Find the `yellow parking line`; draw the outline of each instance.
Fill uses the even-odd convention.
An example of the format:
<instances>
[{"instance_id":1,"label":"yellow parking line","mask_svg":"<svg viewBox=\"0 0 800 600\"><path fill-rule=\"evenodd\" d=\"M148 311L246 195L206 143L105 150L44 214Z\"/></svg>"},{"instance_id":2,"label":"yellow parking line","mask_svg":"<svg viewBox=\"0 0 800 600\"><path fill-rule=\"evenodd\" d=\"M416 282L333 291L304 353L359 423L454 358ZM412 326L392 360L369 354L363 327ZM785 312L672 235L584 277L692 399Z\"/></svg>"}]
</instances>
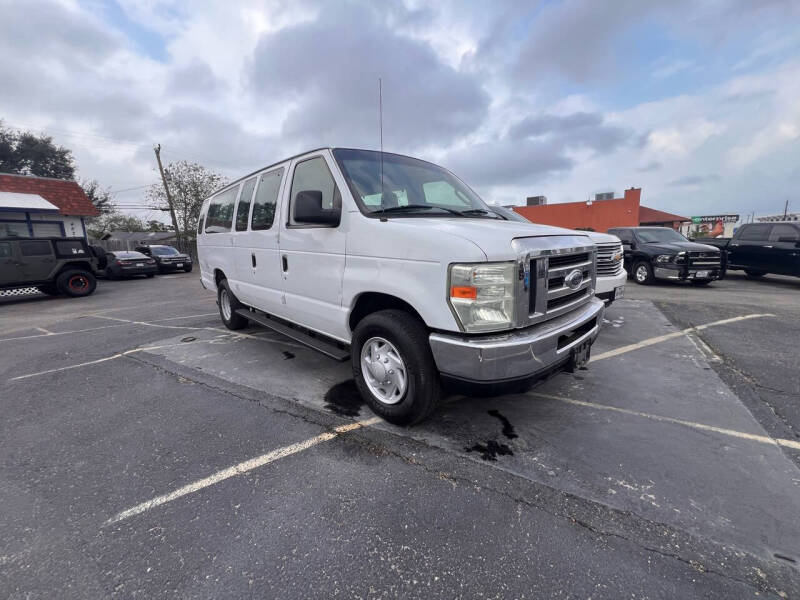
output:
<instances>
[{"instance_id":1,"label":"yellow parking line","mask_svg":"<svg viewBox=\"0 0 800 600\"><path fill-rule=\"evenodd\" d=\"M276 449L254 458L249 459L216 472L211 475L181 487L171 492L154 498L123 511L106 521L105 525L109 525L139 514L187 495L198 491L235 476L240 475L281 459L298 453L321 443L332 440L342 434L359 428L373 425L381 421L378 417L368 419L339 426L329 431L303 441Z\"/></svg>"},{"instance_id":2,"label":"yellow parking line","mask_svg":"<svg viewBox=\"0 0 800 600\"><path fill-rule=\"evenodd\" d=\"M774 317L774 314L764 313L762 314L752 314L740 316L691 327L678 331L654 337L632 344L624 346L602 353L592 356L589 362L593 362L616 356L689 334L695 332L704 330L710 327L718 326L756 318Z\"/></svg>"}]
</instances>

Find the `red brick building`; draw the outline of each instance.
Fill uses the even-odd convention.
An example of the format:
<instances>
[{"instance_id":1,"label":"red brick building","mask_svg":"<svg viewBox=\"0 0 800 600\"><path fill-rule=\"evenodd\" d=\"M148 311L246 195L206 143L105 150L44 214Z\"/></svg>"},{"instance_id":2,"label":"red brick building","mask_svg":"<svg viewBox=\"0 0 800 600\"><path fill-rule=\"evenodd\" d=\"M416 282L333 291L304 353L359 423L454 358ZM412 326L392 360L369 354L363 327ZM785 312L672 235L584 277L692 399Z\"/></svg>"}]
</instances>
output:
<instances>
[{"instance_id":1,"label":"red brick building","mask_svg":"<svg viewBox=\"0 0 800 600\"><path fill-rule=\"evenodd\" d=\"M653 226L667 226L678 230L681 222L690 221L688 218L640 206L641 188L631 188L625 191L622 198L532 206L515 206L514 210L532 222L575 229L583 229L604 232L613 227L648 225Z\"/></svg>"},{"instance_id":2,"label":"red brick building","mask_svg":"<svg viewBox=\"0 0 800 600\"><path fill-rule=\"evenodd\" d=\"M0 237L48 237L53 236L86 237L84 218L99 215L98 211L78 183L74 181L22 175L0 174Z\"/></svg>"}]
</instances>

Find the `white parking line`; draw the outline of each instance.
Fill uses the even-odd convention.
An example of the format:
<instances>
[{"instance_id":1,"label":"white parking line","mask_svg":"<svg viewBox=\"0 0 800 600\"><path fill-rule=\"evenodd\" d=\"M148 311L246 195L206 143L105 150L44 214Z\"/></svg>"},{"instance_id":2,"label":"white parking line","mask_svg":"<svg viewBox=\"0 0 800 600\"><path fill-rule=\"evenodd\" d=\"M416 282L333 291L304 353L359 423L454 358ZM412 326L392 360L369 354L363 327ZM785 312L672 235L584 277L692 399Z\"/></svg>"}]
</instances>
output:
<instances>
[{"instance_id":1,"label":"white parking line","mask_svg":"<svg viewBox=\"0 0 800 600\"><path fill-rule=\"evenodd\" d=\"M239 463L219 471L211 475L123 511L106 521L104 525L109 525L139 514L151 509L192 493L196 492L232 477L243 474L285 457L291 456L321 443L329 441L344 433L375 424L381 421L378 417L368 419L336 427L332 431L324 433L301 442L282 447L257 457Z\"/></svg>"},{"instance_id":2,"label":"white parking line","mask_svg":"<svg viewBox=\"0 0 800 600\"><path fill-rule=\"evenodd\" d=\"M765 313L763 314L752 314L740 316L691 327L678 331L646 339L642 341L617 348L591 357L590 362L606 359L656 344L665 341L673 339L712 327L757 318L774 317L774 314Z\"/></svg>"},{"instance_id":3,"label":"white parking line","mask_svg":"<svg viewBox=\"0 0 800 600\"><path fill-rule=\"evenodd\" d=\"M127 324L134 324L134 321L121 320L126 322L115 325L109 325L83 329L60 332L51 332L34 335L23 336L11 338L4 338L0 339L0 343L9 341L13 341L71 334L90 332L107 329L123 327ZM218 315L217 311L213 313L206 313L153 320L152 323L158 323L168 321ZM106 318L99 315L83 315L86 316L95 316L98 318ZM38 327L34 329L42 331L48 331Z\"/></svg>"},{"instance_id":4,"label":"white parking line","mask_svg":"<svg viewBox=\"0 0 800 600\"><path fill-rule=\"evenodd\" d=\"M708 431L761 443L780 446L800 450L800 442L781 438L773 438L768 436L748 433L665 416L658 415L602 404L535 392L528 392L529 395L579 406L602 410L612 411L662 422L667 422L701 430Z\"/></svg>"}]
</instances>

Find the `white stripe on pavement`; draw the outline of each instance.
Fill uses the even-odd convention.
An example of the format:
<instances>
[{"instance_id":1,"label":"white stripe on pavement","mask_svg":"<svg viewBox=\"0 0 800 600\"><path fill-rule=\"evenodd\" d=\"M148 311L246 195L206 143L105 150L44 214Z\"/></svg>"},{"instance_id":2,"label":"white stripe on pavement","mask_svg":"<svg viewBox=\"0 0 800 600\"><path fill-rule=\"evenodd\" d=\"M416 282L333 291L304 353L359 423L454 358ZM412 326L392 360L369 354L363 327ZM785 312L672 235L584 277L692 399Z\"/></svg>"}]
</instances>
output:
<instances>
[{"instance_id":1,"label":"white stripe on pavement","mask_svg":"<svg viewBox=\"0 0 800 600\"><path fill-rule=\"evenodd\" d=\"M800 442L793 440L778 438L773 438L768 436L748 433L665 416L658 415L602 404L535 392L528 392L529 395L579 406L622 413L662 422L667 422L701 430L708 431L761 443L780 446L800 450Z\"/></svg>"},{"instance_id":2,"label":"white stripe on pavement","mask_svg":"<svg viewBox=\"0 0 800 600\"><path fill-rule=\"evenodd\" d=\"M589 362L593 362L616 356L656 344L665 341L673 339L712 327L757 318L774 317L774 314L765 313L763 314L752 314L740 316L691 327L678 331L654 337L632 344L620 347L591 357Z\"/></svg>"},{"instance_id":3,"label":"white stripe on pavement","mask_svg":"<svg viewBox=\"0 0 800 600\"><path fill-rule=\"evenodd\" d=\"M336 427L330 432L326 432L301 442L282 447L257 457L244 461L177 489L169 493L154 498L123 511L106 521L105 525L109 525L139 514L187 495L198 491L227 479L250 471L280 459L296 454L321 443L332 440L341 434L378 423L380 418L374 417L368 419Z\"/></svg>"}]
</instances>

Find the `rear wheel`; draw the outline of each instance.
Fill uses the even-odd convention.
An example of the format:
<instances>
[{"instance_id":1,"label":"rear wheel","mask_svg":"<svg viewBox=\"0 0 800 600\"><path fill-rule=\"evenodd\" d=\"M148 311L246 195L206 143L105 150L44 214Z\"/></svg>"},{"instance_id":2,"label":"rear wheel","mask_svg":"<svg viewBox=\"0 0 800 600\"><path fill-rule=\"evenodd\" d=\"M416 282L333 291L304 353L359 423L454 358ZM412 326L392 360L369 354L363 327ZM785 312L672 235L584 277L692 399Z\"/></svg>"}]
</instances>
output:
<instances>
[{"instance_id":1,"label":"rear wheel","mask_svg":"<svg viewBox=\"0 0 800 600\"><path fill-rule=\"evenodd\" d=\"M385 310L368 315L355 328L352 344L352 366L356 385L365 401L375 413L387 421L399 425L408 425L420 422L430 415L437 407L441 394L439 375L429 345L427 328L419 319L402 310Z\"/></svg>"},{"instance_id":2,"label":"rear wheel","mask_svg":"<svg viewBox=\"0 0 800 600\"><path fill-rule=\"evenodd\" d=\"M751 279L759 279L765 276L766 274L765 272L750 270L745 270L746 276Z\"/></svg>"},{"instance_id":3,"label":"rear wheel","mask_svg":"<svg viewBox=\"0 0 800 600\"><path fill-rule=\"evenodd\" d=\"M222 280L218 285L218 302L221 319L227 328L233 330L243 329L248 323L248 320L235 312L238 309L244 307L233 294L230 290L226 280Z\"/></svg>"},{"instance_id":4,"label":"rear wheel","mask_svg":"<svg viewBox=\"0 0 800 600\"><path fill-rule=\"evenodd\" d=\"M635 280L637 284L646 285L653 283L654 277L651 265L643 260L634 264L633 271L634 280Z\"/></svg>"},{"instance_id":5,"label":"rear wheel","mask_svg":"<svg viewBox=\"0 0 800 600\"><path fill-rule=\"evenodd\" d=\"M71 269L60 274L56 281L57 288L60 292L72 297L78 297L87 296L93 293L96 287L96 280L93 274L87 271Z\"/></svg>"}]
</instances>

